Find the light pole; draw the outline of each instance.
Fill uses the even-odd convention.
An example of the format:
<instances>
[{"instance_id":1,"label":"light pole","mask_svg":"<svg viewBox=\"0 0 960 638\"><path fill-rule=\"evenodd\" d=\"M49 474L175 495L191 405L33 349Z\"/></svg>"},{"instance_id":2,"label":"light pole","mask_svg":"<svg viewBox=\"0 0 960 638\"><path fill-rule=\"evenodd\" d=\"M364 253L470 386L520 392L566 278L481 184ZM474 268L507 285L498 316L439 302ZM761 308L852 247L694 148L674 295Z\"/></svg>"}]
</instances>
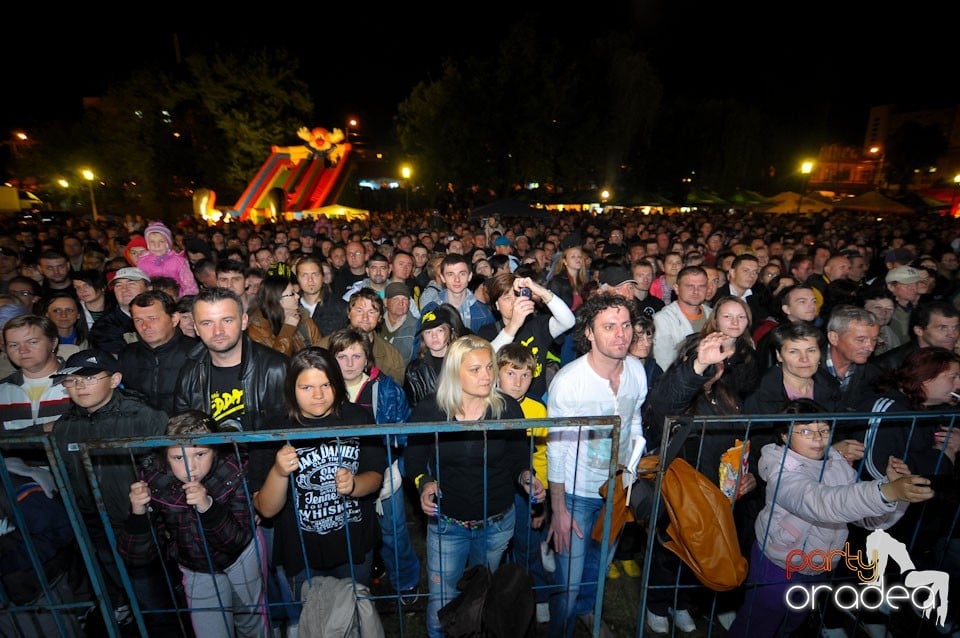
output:
<instances>
[{"instance_id":1,"label":"light pole","mask_svg":"<svg viewBox=\"0 0 960 638\"><path fill-rule=\"evenodd\" d=\"M401 168L401 174L406 183L404 184L405 190L405 208L408 213L410 211L409 204L409 197L410 183L409 181L412 174L412 168L408 165L403 165Z\"/></svg>"},{"instance_id":2,"label":"light pole","mask_svg":"<svg viewBox=\"0 0 960 638\"><path fill-rule=\"evenodd\" d=\"M93 221L97 223L98 215L93 185L93 180L95 179L95 175L90 169L83 169L81 173L85 180L87 180L89 192L92 211Z\"/></svg>"},{"instance_id":3,"label":"light pole","mask_svg":"<svg viewBox=\"0 0 960 638\"><path fill-rule=\"evenodd\" d=\"M808 180L813 168L813 162L808 160L803 162L801 165L800 171L803 176L801 191L798 198L797 213L799 215L801 211L802 198L804 197L808 182Z\"/></svg>"}]
</instances>

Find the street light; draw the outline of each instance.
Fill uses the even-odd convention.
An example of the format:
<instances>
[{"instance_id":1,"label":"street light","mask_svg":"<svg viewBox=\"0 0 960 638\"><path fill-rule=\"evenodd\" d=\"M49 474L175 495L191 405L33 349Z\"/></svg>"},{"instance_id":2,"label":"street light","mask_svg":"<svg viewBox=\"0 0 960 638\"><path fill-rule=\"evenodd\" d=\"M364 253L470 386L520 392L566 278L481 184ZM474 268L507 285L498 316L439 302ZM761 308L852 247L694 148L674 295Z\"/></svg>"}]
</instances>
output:
<instances>
[{"instance_id":1,"label":"street light","mask_svg":"<svg viewBox=\"0 0 960 638\"><path fill-rule=\"evenodd\" d=\"M801 191L798 198L797 214L800 214L801 210L802 198L804 197L810 175L813 168L813 162L808 160L803 162L801 165L800 171L803 176Z\"/></svg>"},{"instance_id":2,"label":"street light","mask_svg":"<svg viewBox=\"0 0 960 638\"><path fill-rule=\"evenodd\" d=\"M409 181L412 174L412 168L408 165L404 164L401 168L401 174L405 182L405 207L407 212L411 211L410 210L409 205L409 195L410 185Z\"/></svg>"},{"instance_id":3,"label":"street light","mask_svg":"<svg viewBox=\"0 0 960 638\"><path fill-rule=\"evenodd\" d=\"M87 180L89 192L92 211L93 221L97 223L98 216L93 185L93 180L95 179L95 175L90 169L83 169L81 173L84 179Z\"/></svg>"},{"instance_id":4,"label":"street light","mask_svg":"<svg viewBox=\"0 0 960 638\"><path fill-rule=\"evenodd\" d=\"M954 182L954 189L951 204L951 215L955 217L959 217L957 207L957 192L960 187L960 174L956 174L953 180Z\"/></svg>"},{"instance_id":5,"label":"street light","mask_svg":"<svg viewBox=\"0 0 960 638\"><path fill-rule=\"evenodd\" d=\"M350 143L350 130L358 128L358 120L354 117L349 117L346 124L345 138L345 142Z\"/></svg>"}]
</instances>

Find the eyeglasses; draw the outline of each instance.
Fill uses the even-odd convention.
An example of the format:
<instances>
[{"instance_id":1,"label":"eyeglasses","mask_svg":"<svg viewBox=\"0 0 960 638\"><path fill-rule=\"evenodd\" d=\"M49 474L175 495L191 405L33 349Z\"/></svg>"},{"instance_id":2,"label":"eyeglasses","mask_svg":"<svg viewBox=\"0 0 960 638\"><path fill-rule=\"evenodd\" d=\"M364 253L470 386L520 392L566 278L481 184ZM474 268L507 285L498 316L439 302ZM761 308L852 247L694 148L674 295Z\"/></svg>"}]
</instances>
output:
<instances>
[{"instance_id":1,"label":"eyeglasses","mask_svg":"<svg viewBox=\"0 0 960 638\"><path fill-rule=\"evenodd\" d=\"M14 291L16 290L9 290L8 292L11 294L20 296L25 297L33 296L32 292L28 290Z\"/></svg>"},{"instance_id":2,"label":"eyeglasses","mask_svg":"<svg viewBox=\"0 0 960 638\"><path fill-rule=\"evenodd\" d=\"M800 428L793 430L804 438L812 440L812 439L817 438L829 439L831 432L831 428L826 428L820 429L804 428Z\"/></svg>"},{"instance_id":3,"label":"eyeglasses","mask_svg":"<svg viewBox=\"0 0 960 638\"><path fill-rule=\"evenodd\" d=\"M83 377L73 377L64 379L62 382L63 387L70 389L76 387L84 387L96 385L100 380L108 378L109 375L101 377L94 375Z\"/></svg>"}]
</instances>

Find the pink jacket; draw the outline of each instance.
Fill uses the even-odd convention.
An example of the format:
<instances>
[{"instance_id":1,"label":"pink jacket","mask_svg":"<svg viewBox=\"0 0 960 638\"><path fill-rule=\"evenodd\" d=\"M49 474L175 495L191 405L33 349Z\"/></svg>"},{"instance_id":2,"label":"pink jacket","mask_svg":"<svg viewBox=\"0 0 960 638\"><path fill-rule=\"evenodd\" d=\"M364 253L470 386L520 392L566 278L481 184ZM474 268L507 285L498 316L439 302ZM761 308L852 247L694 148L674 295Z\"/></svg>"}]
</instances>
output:
<instances>
[{"instance_id":1,"label":"pink jacket","mask_svg":"<svg viewBox=\"0 0 960 638\"><path fill-rule=\"evenodd\" d=\"M137 266L152 278L159 276L171 277L179 283L181 296L197 294L199 289L195 278L187 260L182 253L177 253L171 250L164 255L159 257L149 252L142 255L139 260Z\"/></svg>"}]
</instances>

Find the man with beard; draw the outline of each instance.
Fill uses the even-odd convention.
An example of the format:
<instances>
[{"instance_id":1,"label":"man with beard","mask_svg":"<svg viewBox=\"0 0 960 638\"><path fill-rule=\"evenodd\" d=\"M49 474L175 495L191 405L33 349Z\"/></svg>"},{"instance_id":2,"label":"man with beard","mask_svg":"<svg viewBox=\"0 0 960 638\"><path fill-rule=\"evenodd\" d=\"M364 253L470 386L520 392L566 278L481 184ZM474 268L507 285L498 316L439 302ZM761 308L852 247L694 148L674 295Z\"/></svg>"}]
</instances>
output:
<instances>
[{"instance_id":1,"label":"man with beard","mask_svg":"<svg viewBox=\"0 0 960 638\"><path fill-rule=\"evenodd\" d=\"M244 430L259 430L263 425L266 414L283 403L283 386L288 359L285 355L251 340L245 333L248 319L241 300L235 293L223 288L202 289L194 300L192 313L197 333L201 343L191 350L177 380L174 402L174 413L191 408L211 414L215 421L233 420Z\"/></svg>"}]
</instances>

